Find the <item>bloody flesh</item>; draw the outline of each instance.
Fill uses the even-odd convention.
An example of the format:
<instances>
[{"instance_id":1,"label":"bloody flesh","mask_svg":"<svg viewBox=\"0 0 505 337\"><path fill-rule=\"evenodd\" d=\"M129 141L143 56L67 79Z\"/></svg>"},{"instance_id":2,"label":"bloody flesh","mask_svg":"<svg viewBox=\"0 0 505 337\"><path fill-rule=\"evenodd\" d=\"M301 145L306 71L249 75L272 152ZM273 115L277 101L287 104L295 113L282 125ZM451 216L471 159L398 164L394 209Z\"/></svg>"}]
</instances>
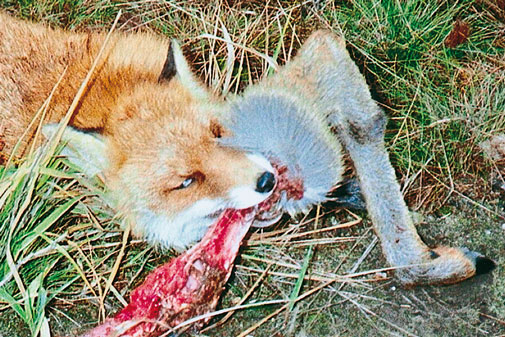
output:
<instances>
[{"instance_id":1,"label":"bloody flesh","mask_svg":"<svg viewBox=\"0 0 505 337\"><path fill-rule=\"evenodd\" d=\"M157 336L184 321L195 316L210 312L214 309L226 282L229 277L242 240L247 232L256 212L253 208L242 210L226 210L198 244L180 256L159 267L149 274L143 284L134 290L131 294L129 304L114 317L108 319L101 325L86 333L83 337L126 336ZM197 328L205 324L205 319L195 324Z\"/></svg>"},{"instance_id":2,"label":"bloody flesh","mask_svg":"<svg viewBox=\"0 0 505 337\"><path fill-rule=\"evenodd\" d=\"M151 272L143 283L131 293L129 304L115 316L106 320L103 324L86 333L83 337L130 336L157 336L189 319L212 311L216 306L223 288L231 273L241 242L255 218L268 216L275 217L280 210L276 206L284 193L288 199L299 199L304 196L303 179L291 176L285 167L275 164L277 185L270 197L256 206L241 210L227 209L209 229L202 240L190 250ZM209 319L202 319L192 326L196 328L203 326Z\"/></svg>"}]
</instances>

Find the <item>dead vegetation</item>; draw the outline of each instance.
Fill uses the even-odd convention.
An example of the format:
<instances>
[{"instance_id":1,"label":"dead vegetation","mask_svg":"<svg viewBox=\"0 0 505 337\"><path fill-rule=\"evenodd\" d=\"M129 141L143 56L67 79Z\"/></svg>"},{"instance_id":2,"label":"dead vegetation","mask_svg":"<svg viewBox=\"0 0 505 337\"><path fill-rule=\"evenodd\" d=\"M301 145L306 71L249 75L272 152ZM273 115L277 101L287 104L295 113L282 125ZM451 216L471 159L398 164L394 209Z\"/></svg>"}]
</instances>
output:
<instances>
[{"instance_id":1,"label":"dead vegetation","mask_svg":"<svg viewBox=\"0 0 505 337\"><path fill-rule=\"evenodd\" d=\"M2 2L2 6L12 14L75 30L109 29L118 11L122 10L117 29L125 31L147 30L179 39L201 78L218 92L234 94L274 71L275 65L289 61L308 34L318 27L343 33L355 58L390 118L387 137L391 155L409 205L420 213L418 228L430 245L449 242L484 252L497 259L498 269L490 276L479 277L455 286L402 289L395 285L364 215L323 205L299 220L283 219L275 228L250 234L213 322L201 333L210 336L505 336L505 259L504 167L502 161L484 156L479 144L505 132L504 19L501 1L364 1L342 2L316 1L165 1L143 0L130 2L84 1L73 4L56 1ZM122 233L119 220L109 208L101 183L83 176L63 159L51 156L54 148L0 168L0 336L55 335L82 332L123 305L128 294L150 270L170 258L170 254L159 252Z\"/></svg>"}]
</instances>

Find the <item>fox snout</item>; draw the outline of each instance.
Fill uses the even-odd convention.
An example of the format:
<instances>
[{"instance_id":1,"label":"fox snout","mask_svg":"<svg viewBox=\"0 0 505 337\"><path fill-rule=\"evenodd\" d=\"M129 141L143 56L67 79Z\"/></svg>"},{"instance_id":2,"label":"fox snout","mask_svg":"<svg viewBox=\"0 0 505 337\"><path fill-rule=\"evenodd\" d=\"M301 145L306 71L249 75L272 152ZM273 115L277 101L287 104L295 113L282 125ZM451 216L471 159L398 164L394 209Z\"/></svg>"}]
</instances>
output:
<instances>
[{"instance_id":1,"label":"fox snout","mask_svg":"<svg viewBox=\"0 0 505 337\"><path fill-rule=\"evenodd\" d=\"M256 187L256 191L260 193L267 193L272 191L275 186L276 182L275 176L272 172L266 171L258 178L258 179Z\"/></svg>"},{"instance_id":2,"label":"fox snout","mask_svg":"<svg viewBox=\"0 0 505 337\"><path fill-rule=\"evenodd\" d=\"M276 185L276 177L275 170L267 159L261 155L257 154L247 154L246 156L248 160L252 165L247 169L242 168L241 172L236 172L237 176L242 176L241 180L245 182L249 181L249 183L243 184L239 184L230 190L229 195L229 199L233 208L241 209L250 207L260 203L270 196Z\"/></svg>"}]
</instances>

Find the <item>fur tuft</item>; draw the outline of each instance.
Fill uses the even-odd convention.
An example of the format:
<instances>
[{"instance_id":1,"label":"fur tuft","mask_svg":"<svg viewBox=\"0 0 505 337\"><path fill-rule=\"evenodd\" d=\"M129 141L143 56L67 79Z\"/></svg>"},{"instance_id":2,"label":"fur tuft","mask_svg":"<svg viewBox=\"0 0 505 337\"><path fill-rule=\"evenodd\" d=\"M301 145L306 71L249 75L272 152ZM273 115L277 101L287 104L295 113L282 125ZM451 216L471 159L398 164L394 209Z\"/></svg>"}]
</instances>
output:
<instances>
[{"instance_id":1,"label":"fur tuft","mask_svg":"<svg viewBox=\"0 0 505 337\"><path fill-rule=\"evenodd\" d=\"M308 110L312 107L296 102L295 98L277 93L273 96L272 92L253 91L245 94L245 96L236 100L231 106L231 117L225 124L232 135L220 140L224 145L249 151L263 154L275 165L287 167L290 176L294 179L299 179L303 182L304 194L300 200L288 199L284 194L278 206L293 215L301 211L306 211L312 205L326 200L326 195L341 178L342 169L340 145L331 134L327 126L317 115Z\"/></svg>"}]
</instances>

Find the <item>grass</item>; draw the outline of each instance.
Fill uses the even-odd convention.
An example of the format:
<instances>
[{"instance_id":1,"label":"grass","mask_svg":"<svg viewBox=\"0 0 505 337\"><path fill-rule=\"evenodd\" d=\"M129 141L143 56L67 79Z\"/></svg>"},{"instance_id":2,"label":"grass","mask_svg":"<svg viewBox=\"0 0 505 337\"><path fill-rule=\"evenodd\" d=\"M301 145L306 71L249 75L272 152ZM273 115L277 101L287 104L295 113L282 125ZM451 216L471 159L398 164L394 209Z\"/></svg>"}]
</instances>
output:
<instances>
[{"instance_id":1,"label":"grass","mask_svg":"<svg viewBox=\"0 0 505 337\"><path fill-rule=\"evenodd\" d=\"M483 154L478 144L490 137L505 132L505 19L504 4L501 0L469 1L401 0L324 2L300 1L243 2L153 1L0 1L0 7L17 16L73 30L109 29L120 8L123 12L118 27L125 31L143 30L179 38L199 77L218 92L237 93L273 70L264 54L280 64L287 63L310 32L321 27L345 34L350 52L369 82L374 96L391 117L386 135L392 159L410 206L425 215L418 229L432 246L440 243L467 246L496 258L499 266L492 276L478 278L454 286L400 289L382 268L386 266L372 231L360 221L365 214L356 215L326 206L296 221L286 219L268 233L251 233L219 308L281 299L283 303L259 305L238 311L225 322L203 333L210 335L243 335L252 327L254 336L362 336L369 335L466 336L505 336L504 231L505 191L494 188L497 182L504 182L505 163L492 161ZM107 205L106 190L99 180L87 178L49 147L0 170L0 335L31 336L81 332L120 307L131 291L149 271L171 256L154 250L138 240L123 240L121 221ZM234 41L233 59L224 39ZM452 33L462 37L459 42L449 38ZM217 325L223 315L211 322Z\"/></svg>"}]
</instances>

